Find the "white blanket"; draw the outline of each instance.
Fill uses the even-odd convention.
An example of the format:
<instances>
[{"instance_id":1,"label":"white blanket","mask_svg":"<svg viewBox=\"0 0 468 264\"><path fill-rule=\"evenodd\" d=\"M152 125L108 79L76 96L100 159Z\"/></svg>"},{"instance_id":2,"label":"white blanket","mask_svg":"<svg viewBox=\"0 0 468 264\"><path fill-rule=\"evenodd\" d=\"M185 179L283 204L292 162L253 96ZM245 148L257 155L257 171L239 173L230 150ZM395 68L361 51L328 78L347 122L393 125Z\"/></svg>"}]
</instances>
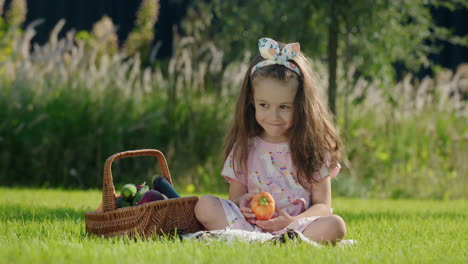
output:
<instances>
[{"instance_id":1,"label":"white blanket","mask_svg":"<svg viewBox=\"0 0 468 264\"><path fill-rule=\"evenodd\" d=\"M309 239L302 234L292 229L288 229L285 233L278 235L273 235L269 233L255 232L248 231L242 230L235 230L227 228L223 230L203 231L182 235L182 239L193 240L201 240L205 241L214 240L218 240L225 241L229 243L238 241L247 242L257 242L273 244L280 243L284 243L290 241L301 241L306 243L312 246L320 247L321 245ZM353 245L357 243L355 240L342 240L337 243L337 246L349 245Z\"/></svg>"}]
</instances>

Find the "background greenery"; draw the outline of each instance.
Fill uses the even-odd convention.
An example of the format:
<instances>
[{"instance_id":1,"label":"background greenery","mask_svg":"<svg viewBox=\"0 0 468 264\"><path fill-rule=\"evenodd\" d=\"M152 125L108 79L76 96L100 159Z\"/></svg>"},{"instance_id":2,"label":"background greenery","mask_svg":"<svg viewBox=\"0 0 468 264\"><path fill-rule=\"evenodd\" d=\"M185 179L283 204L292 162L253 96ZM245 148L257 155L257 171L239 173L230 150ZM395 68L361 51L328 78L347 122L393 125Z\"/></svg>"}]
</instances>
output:
<instances>
[{"instance_id":1,"label":"background greenery","mask_svg":"<svg viewBox=\"0 0 468 264\"><path fill-rule=\"evenodd\" d=\"M274 5L261 4L257 1L195 1L183 22L184 34L176 37L173 57L166 61L151 61L151 30L158 17L158 1L143 1L134 30L124 43L117 43L113 21L105 16L88 32L68 32L65 38L57 38L65 21L60 21L52 31L48 43L42 46L30 43L39 22L22 26L26 10L25 0L13 0L9 10L0 10L0 72L0 181L2 185L74 188L99 188L102 184L102 170L105 160L114 153L131 149L154 148L164 151L178 189L202 192L226 192L227 185L219 174L224 161L220 160L223 138L229 125L236 96L259 37L267 36L287 42L299 41L304 51L311 55L320 78L323 94L327 95L330 79L329 54L330 6L320 1L273 1ZM334 183L334 195L354 197L454 199L467 197L466 164L468 131L466 102L468 68L463 64L454 72L432 65L427 56L438 51L435 40L439 39L466 46L466 36L455 36L445 29L435 25L428 10L432 6L443 5L449 8L468 8L465 1L424 2L420 1L335 1L337 37L336 60L336 120L346 145L347 155L342 162L343 170ZM134 158L118 161L113 168L116 184L149 180L158 169L154 160L147 158ZM435 75L421 79L412 76L422 67L432 67ZM402 80L396 80L395 63L406 65L406 74Z\"/></svg>"}]
</instances>

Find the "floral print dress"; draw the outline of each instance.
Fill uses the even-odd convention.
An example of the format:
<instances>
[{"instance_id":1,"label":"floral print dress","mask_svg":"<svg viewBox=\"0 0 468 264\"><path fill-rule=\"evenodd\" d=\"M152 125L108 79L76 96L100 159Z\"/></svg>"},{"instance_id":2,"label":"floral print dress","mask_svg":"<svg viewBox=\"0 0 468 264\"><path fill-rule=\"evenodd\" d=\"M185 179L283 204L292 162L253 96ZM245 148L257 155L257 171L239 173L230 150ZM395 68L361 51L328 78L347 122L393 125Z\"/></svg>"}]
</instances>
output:
<instances>
[{"instance_id":1,"label":"floral print dress","mask_svg":"<svg viewBox=\"0 0 468 264\"><path fill-rule=\"evenodd\" d=\"M295 174L296 170L292 163L291 156L288 143L273 143L267 142L258 137L253 137L249 142L248 150L249 152L247 164L248 170L246 174L238 171L234 174L233 157L233 150L228 157L221 174L229 182L235 180L246 186L249 192L256 193L262 191L269 192L275 200L277 206L292 216L298 215L306 210L310 205L310 199L311 195L310 191L304 188L298 181ZM238 206L229 200L219 198L225 213L229 228L242 230L263 232L260 227L250 224L244 217ZM283 229L272 233L274 235L282 233L288 229L293 229L299 232L303 232L308 225L319 218L319 216L315 216L298 219ZM312 176L318 180L329 176L334 178L340 170L340 164L334 167L324 166Z\"/></svg>"}]
</instances>

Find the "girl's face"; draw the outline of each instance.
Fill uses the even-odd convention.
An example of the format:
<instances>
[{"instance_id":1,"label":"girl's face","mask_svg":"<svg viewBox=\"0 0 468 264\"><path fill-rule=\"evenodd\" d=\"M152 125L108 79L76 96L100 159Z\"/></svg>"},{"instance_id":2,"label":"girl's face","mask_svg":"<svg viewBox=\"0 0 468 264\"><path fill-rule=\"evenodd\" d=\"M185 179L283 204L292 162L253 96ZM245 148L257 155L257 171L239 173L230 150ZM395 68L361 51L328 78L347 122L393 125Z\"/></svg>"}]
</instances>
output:
<instances>
[{"instance_id":1,"label":"girl's face","mask_svg":"<svg viewBox=\"0 0 468 264\"><path fill-rule=\"evenodd\" d=\"M265 130L261 136L261 137L268 142L277 143L288 141L288 130L292 127L293 123L294 99L297 92L298 82L294 79L287 82L271 78L262 78L253 82L255 114L256 120L260 126Z\"/></svg>"}]
</instances>

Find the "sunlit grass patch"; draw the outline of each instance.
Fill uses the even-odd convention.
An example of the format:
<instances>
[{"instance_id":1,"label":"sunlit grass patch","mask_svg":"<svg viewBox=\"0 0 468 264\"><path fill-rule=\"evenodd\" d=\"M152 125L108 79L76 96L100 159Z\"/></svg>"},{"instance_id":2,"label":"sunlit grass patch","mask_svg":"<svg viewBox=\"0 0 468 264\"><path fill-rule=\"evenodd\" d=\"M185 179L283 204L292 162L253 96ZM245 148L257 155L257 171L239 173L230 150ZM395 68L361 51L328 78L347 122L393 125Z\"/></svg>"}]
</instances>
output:
<instances>
[{"instance_id":1,"label":"sunlit grass patch","mask_svg":"<svg viewBox=\"0 0 468 264\"><path fill-rule=\"evenodd\" d=\"M94 209L101 200L101 191L74 191L0 188L0 257L3 263L128 263L136 260L163 263L250 263L254 261L258 263L320 262L337 263L464 263L468 260L466 254L468 226L465 224L468 218L468 207L465 200L447 201L415 200L369 200L336 198L333 202L334 212L343 217L347 224L348 232L345 238L357 240L357 244L352 246L315 248L303 243L289 243L281 245L269 245L257 243L228 243L220 241L181 241L177 239L158 238L143 241L120 238L105 239L87 235L84 230L84 213Z\"/></svg>"}]
</instances>

